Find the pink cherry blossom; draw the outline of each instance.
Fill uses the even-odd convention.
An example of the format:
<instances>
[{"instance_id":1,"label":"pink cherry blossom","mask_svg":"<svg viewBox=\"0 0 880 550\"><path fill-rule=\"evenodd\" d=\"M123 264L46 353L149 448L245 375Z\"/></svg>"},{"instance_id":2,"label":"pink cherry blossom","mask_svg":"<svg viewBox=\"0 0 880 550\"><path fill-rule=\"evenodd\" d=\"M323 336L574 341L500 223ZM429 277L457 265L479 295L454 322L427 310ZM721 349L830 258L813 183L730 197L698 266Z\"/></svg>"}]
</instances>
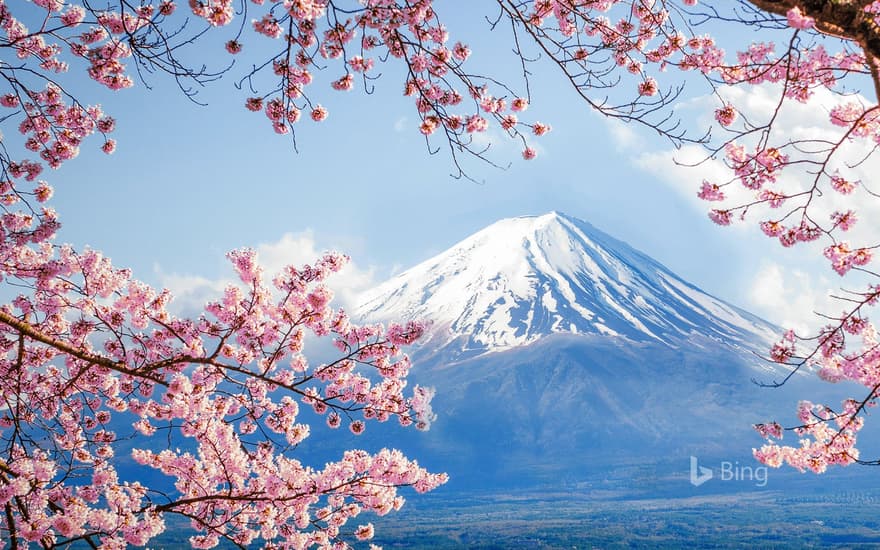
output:
<instances>
[{"instance_id":1,"label":"pink cherry blossom","mask_svg":"<svg viewBox=\"0 0 880 550\"><path fill-rule=\"evenodd\" d=\"M725 104L723 107L715 111L715 119L723 126L727 127L734 123L737 118L737 113L734 107L730 104Z\"/></svg>"},{"instance_id":2,"label":"pink cherry blossom","mask_svg":"<svg viewBox=\"0 0 880 550\"><path fill-rule=\"evenodd\" d=\"M717 184L711 183L705 180L703 180L701 188L697 195L700 198L707 201L719 201L724 200L725 196L723 192Z\"/></svg>"},{"instance_id":3,"label":"pink cherry blossom","mask_svg":"<svg viewBox=\"0 0 880 550\"><path fill-rule=\"evenodd\" d=\"M789 10L786 15L789 25L796 29L811 29L815 24L813 17L805 16L799 7L795 6Z\"/></svg>"},{"instance_id":4,"label":"pink cherry blossom","mask_svg":"<svg viewBox=\"0 0 880 550\"><path fill-rule=\"evenodd\" d=\"M646 79L638 84L638 89L639 95L648 96L652 96L658 93L657 81L652 77L647 77Z\"/></svg>"},{"instance_id":5,"label":"pink cherry blossom","mask_svg":"<svg viewBox=\"0 0 880 550\"><path fill-rule=\"evenodd\" d=\"M242 45L239 41L235 40L228 40L225 45L226 50L231 54L239 54L242 50Z\"/></svg>"},{"instance_id":6,"label":"pink cherry blossom","mask_svg":"<svg viewBox=\"0 0 880 550\"><path fill-rule=\"evenodd\" d=\"M313 121L320 122L326 119L328 115L328 113L326 109L320 105L316 105L312 110L310 115Z\"/></svg>"}]
</instances>

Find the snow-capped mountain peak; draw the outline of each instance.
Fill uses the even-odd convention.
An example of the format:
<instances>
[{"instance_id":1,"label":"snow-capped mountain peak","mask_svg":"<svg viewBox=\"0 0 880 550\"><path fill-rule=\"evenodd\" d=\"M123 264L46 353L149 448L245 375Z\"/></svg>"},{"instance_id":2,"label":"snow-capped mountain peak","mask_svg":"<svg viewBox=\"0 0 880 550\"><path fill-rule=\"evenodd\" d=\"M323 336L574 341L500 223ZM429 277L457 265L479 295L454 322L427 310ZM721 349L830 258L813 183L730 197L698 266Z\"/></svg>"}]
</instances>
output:
<instances>
[{"instance_id":1,"label":"snow-capped mountain peak","mask_svg":"<svg viewBox=\"0 0 880 550\"><path fill-rule=\"evenodd\" d=\"M675 347L687 340L692 343L704 337L750 348L767 341L777 333L773 326L692 286L654 260L580 220L555 212L542 215L503 219L474 234L440 254L400 274L363 295L355 316L374 321L423 319L434 323L426 347L464 357L526 345L554 333L594 334L640 341L656 341Z\"/></svg>"}]
</instances>

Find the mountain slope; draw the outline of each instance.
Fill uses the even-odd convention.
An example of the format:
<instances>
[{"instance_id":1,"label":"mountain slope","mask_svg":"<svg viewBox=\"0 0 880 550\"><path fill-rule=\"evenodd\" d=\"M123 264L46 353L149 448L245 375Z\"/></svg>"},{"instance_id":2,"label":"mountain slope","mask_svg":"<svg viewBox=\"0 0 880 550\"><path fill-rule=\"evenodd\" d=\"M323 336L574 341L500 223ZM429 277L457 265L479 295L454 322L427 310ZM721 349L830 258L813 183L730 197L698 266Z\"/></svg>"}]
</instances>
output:
<instances>
[{"instance_id":1,"label":"mountain slope","mask_svg":"<svg viewBox=\"0 0 880 550\"><path fill-rule=\"evenodd\" d=\"M443 351L447 357L456 359L523 346L554 333L599 334L641 342L651 341L674 347L705 338L751 349L764 348L767 342L778 334L778 330L753 315L702 292L644 254L602 232L587 223L556 212L543 215L504 219L461 241L452 248L404 272L365 294L354 315L372 320L428 319L435 323L424 350Z\"/></svg>"},{"instance_id":2,"label":"mountain slope","mask_svg":"<svg viewBox=\"0 0 880 550\"><path fill-rule=\"evenodd\" d=\"M652 259L582 221L554 212L545 215L501 220L367 293L355 315L369 321L427 319L434 324L414 354L413 382L437 388L433 406L438 418L428 433L394 435L396 445L451 474L453 491L485 487L523 488L604 478L610 470L664 462L664 471L675 473L694 456L750 461L751 448L761 441L750 426L758 421L791 419L797 394L806 395L807 377L796 377L781 391L766 390L751 383L753 378L769 381L783 376L778 366L762 362L752 352L765 353L779 330L763 320L703 292ZM691 490L689 483L674 478L675 490Z\"/></svg>"}]
</instances>

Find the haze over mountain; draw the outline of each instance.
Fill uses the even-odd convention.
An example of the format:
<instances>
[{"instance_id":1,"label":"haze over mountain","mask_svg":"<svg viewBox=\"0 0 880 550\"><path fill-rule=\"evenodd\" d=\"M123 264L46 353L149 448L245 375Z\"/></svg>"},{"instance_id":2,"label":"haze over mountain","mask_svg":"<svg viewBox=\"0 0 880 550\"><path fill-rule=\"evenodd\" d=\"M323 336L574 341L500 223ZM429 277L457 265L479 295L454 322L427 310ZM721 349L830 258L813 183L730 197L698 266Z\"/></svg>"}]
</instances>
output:
<instances>
[{"instance_id":1,"label":"haze over mountain","mask_svg":"<svg viewBox=\"0 0 880 550\"><path fill-rule=\"evenodd\" d=\"M353 316L370 321L425 319L434 323L414 354L413 381L437 388L434 407L439 416L428 434L402 435L401 444L413 447L412 454L445 469L464 483L534 484L582 479L602 469L667 461L676 471L691 455L748 458L752 447L761 443L750 427L754 422L790 418L807 377L798 377L782 390L761 389L750 381L780 379L786 372L758 358L781 333L780 329L741 309L701 291L643 253L583 222L555 211L545 215L513 218L499 221L366 293Z\"/></svg>"}]
</instances>

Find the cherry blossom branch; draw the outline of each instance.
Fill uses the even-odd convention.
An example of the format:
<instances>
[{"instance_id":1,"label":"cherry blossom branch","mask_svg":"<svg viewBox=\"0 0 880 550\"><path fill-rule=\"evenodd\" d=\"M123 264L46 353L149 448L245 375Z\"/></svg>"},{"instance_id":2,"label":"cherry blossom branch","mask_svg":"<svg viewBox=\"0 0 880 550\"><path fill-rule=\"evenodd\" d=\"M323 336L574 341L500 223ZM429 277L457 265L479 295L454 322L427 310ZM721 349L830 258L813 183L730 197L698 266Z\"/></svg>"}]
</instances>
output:
<instances>
[{"instance_id":1,"label":"cherry blossom branch","mask_svg":"<svg viewBox=\"0 0 880 550\"><path fill-rule=\"evenodd\" d=\"M111 370L121 373L145 378L160 385L167 385L164 381L146 374L128 369L124 363L111 360L105 357L93 354L79 348L72 346L61 340L45 335L26 322L13 316L5 311L0 310L0 322L16 330L22 335L47 345L66 354L91 364L99 365Z\"/></svg>"}]
</instances>

